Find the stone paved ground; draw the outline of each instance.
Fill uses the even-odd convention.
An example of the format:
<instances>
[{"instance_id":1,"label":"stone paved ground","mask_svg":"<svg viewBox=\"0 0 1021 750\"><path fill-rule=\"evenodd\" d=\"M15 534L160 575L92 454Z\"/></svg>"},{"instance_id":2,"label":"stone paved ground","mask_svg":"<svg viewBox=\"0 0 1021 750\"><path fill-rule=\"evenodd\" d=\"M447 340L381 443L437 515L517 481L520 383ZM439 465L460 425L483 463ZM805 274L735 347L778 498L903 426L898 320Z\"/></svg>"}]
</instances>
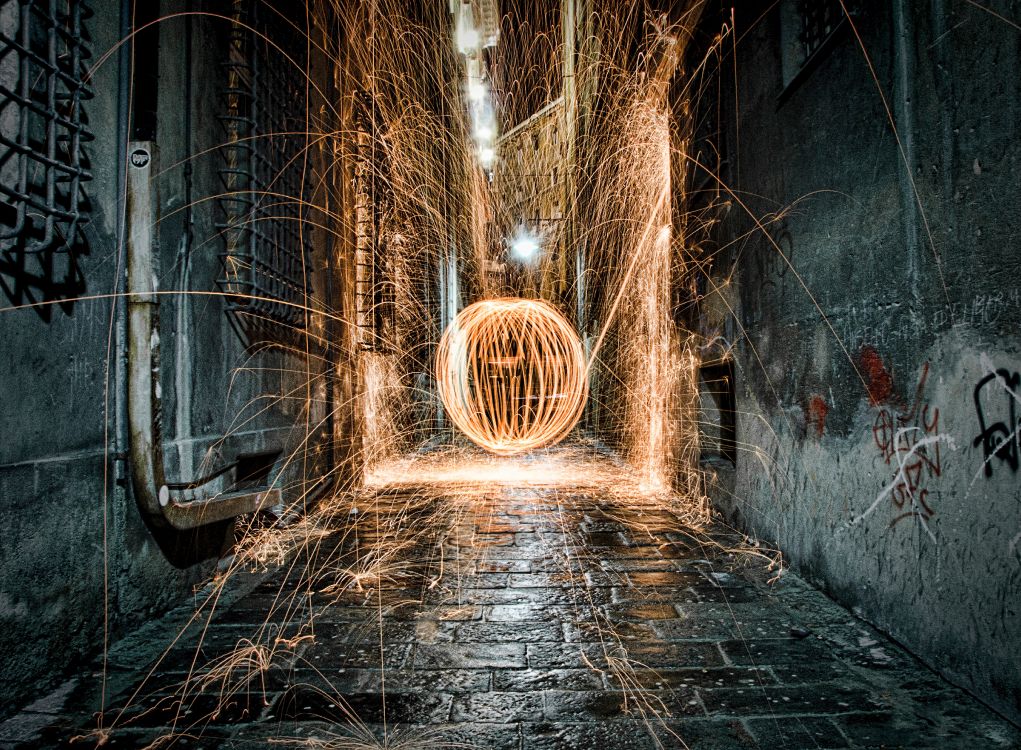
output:
<instances>
[{"instance_id":1,"label":"stone paved ground","mask_svg":"<svg viewBox=\"0 0 1021 750\"><path fill-rule=\"evenodd\" d=\"M245 593L244 575L226 583L236 601L180 632L164 623L118 645L111 660L110 683L121 693L105 716L112 729L103 747L257 748L262 747L465 747L531 750L674 748L1021 748L1018 730L920 665L910 656L790 573L772 582L765 558L738 551L742 540L713 527L694 530L673 512L677 499L644 496L618 465L564 451L547 460L475 464L459 462L433 473L418 463L393 472L372 495L336 502L328 515L276 542L284 547L314 528L310 541ZM0 745L28 747L65 747L73 735L87 733L97 679L76 680L0 728ZM275 545L255 545L249 553L279 553ZM162 658L148 666L156 642ZM95 746L94 735L71 746Z\"/></svg>"}]
</instances>

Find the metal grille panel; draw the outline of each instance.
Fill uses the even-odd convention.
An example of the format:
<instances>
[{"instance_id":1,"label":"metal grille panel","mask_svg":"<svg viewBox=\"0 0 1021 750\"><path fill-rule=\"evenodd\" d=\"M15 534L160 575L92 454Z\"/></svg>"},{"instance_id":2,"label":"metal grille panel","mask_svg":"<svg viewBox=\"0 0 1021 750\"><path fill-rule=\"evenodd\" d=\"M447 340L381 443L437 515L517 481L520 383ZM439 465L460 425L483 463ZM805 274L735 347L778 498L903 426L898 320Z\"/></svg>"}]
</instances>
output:
<instances>
[{"instance_id":1,"label":"metal grille panel","mask_svg":"<svg viewBox=\"0 0 1021 750\"><path fill-rule=\"evenodd\" d=\"M84 0L71 2L52 0L8 0L0 4L0 197L0 247L3 251L33 254L72 251L87 216L83 184L91 178L82 146L92 138L86 126L82 105L92 95L85 81L86 62L90 57L84 23L91 14Z\"/></svg>"},{"instance_id":2,"label":"metal grille panel","mask_svg":"<svg viewBox=\"0 0 1021 750\"><path fill-rule=\"evenodd\" d=\"M224 193L220 203L224 218L220 226L224 240L222 289L229 294L228 312L246 344L288 341L305 327L307 298L311 295L311 229L307 222L309 212L303 201L307 161L305 156L308 140L305 75L295 65L305 59L306 49L297 32L261 3L235 0L227 63L226 112L221 117L227 134L221 171Z\"/></svg>"},{"instance_id":3,"label":"metal grille panel","mask_svg":"<svg viewBox=\"0 0 1021 750\"><path fill-rule=\"evenodd\" d=\"M355 94L355 126L357 134L355 168L356 279L357 317L361 347L366 350L383 351L391 345L395 320L395 294L392 268L387 266L397 240L388 225L391 221L392 196L387 178L389 171L385 142L378 132L379 119L374 100L368 92L361 90Z\"/></svg>"},{"instance_id":4,"label":"metal grille panel","mask_svg":"<svg viewBox=\"0 0 1021 750\"><path fill-rule=\"evenodd\" d=\"M799 0L798 9L802 25L800 33L800 40L802 47L802 62L806 61L819 50L844 18L844 13L839 0Z\"/></svg>"}]
</instances>

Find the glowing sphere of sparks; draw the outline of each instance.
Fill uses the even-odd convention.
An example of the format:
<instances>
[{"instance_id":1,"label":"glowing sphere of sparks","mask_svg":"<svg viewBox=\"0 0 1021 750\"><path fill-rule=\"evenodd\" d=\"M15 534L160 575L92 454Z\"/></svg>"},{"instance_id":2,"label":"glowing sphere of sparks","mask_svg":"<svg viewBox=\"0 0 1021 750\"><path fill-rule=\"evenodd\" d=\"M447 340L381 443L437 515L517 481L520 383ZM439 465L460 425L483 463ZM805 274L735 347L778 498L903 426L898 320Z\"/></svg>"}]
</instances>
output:
<instances>
[{"instance_id":1,"label":"glowing sphere of sparks","mask_svg":"<svg viewBox=\"0 0 1021 750\"><path fill-rule=\"evenodd\" d=\"M580 418L588 393L583 347L571 324L554 308L543 301L514 298L483 299L465 308L443 334L437 351L436 372L440 397L452 422L473 442L496 454L511 454L559 442L567 436Z\"/></svg>"}]
</instances>

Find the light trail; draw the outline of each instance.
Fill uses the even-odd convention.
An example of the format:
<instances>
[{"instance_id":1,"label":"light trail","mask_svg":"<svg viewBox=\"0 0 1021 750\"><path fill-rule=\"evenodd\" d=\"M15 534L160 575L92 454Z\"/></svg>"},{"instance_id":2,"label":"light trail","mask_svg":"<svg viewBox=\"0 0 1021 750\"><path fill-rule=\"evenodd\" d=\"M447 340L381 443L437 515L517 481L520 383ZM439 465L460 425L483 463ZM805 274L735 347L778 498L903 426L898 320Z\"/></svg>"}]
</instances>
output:
<instances>
[{"instance_id":1,"label":"light trail","mask_svg":"<svg viewBox=\"0 0 1021 750\"><path fill-rule=\"evenodd\" d=\"M588 392L584 356L580 340L568 322L554 307L540 300L501 298L480 301L464 309L443 335L436 356L436 376L440 396L452 421L474 442L492 452L507 455L557 443L569 435L582 413Z\"/></svg>"}]
</instances>

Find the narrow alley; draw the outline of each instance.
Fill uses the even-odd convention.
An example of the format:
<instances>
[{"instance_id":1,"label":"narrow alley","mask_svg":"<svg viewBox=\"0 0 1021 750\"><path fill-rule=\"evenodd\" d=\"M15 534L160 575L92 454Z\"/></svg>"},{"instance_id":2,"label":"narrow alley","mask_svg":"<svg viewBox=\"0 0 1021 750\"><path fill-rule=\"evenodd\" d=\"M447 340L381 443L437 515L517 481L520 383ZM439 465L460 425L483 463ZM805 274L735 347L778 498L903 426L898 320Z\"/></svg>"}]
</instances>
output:
<instances>
[{"instance_id":1,"label":"narrow alley","mask_svg":"<svg viewBox=\"0 0 1021 750\"><path fill-rule=\"evenodd\" d=\"M4 0L0 3L0 750L102 749L523 750L1021 750L1021 139L1021 0Z\"/></svg>"}]
</instances>

